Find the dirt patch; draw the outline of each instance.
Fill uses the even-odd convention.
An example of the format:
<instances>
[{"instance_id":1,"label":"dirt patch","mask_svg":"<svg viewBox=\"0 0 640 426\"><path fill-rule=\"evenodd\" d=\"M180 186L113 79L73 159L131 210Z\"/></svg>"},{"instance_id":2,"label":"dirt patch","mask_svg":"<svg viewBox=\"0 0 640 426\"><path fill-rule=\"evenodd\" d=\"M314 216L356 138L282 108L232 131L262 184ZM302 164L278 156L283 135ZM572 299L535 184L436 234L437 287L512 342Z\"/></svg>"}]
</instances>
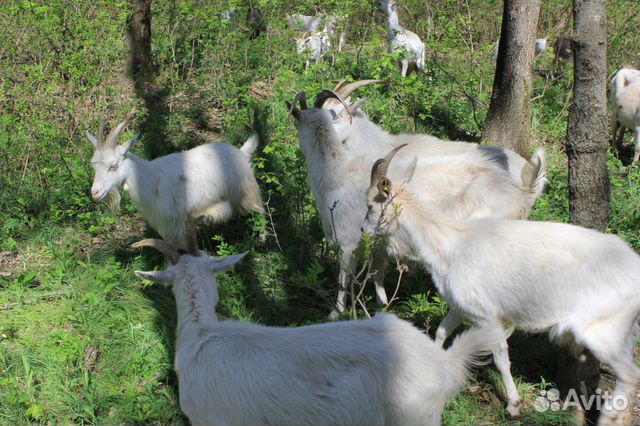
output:
<instances>
[{"instance_id":1,"label":"dirt patch","mask_svg":"<svg viewBox=\"0 0 640 426\"><path fill-rule=\"evenodd\" d=\"M21 271L19 255L10 251L2 251L0 254L0 278L8 278L12 276L19 275L20 271Z\"/></svg>"}]
</instances>

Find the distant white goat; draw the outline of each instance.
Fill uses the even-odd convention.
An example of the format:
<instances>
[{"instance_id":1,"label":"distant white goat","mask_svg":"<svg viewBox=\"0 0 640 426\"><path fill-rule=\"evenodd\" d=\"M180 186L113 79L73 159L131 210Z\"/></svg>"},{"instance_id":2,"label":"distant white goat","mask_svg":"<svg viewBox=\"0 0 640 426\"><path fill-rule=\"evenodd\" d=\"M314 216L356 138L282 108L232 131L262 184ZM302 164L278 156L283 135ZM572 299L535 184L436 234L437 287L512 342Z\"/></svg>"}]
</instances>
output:
<instances>
[{"instance_id":1,"label":"distant white goat","mask_svg":"<svg viewBox=\"0 0 640 426\"><path fill-rule=\"evenodd\" d=\"M239 150L228 144L206 144L181 153L174 153L148 162L128 152L137 136L122 145L117 145L117 139L132 117L128 118L110 131L104 142L102 125L97 139L87 130L87 136L92 143L95 151L91 162L95 170L95 178L91 189L93 200L100 201L110 194L115 197L115 204L119 203L119 190L121 186L128 192L134 204L148 222L163 238L182 249L192 252L197 248L195 231L197 223L202 220L218 223L226 222L235 214L245 215L254 212L264 212L259 188L250 164L250 158L258 143L257 135L249 138Z\"/></svg>"},{"instance_id":2,"label":"distant white goat","mask_svg":"<svg viewBox=\"0 0 640 426\"><path fill-rule=\"evenodd\" d=\"M542 53L546 51L548 41L548 37L543 38L539 38L535 40L535 54L537 55ZM492 61L494 65L496 65L499 48L500 38L499 36L495 44L494 54L492 56Z\"/></svg>"},{"instance_id":3,"label":"distant white goat","mask_svg":"<svg viewBox=\"0 0 640 426\"><path fill-rule=\"evenodd\" d=\"M464 317L482 328L501 329L506 323L530 332L549 332L551 336L581 349L586 348L600 360L609 364L619 377L614 394L633 400L636 386L640 383L640 368L634 364L632 352L637 334L640 311L640 257L619 237L568 224L491 219L457 220L424 198L427 191L439 189L428 184L425 193L418 193L410 182L420 178L407 166L414 153L399 151L399 146L372 166L364 233L383 236L395 253L419 261L430 271L437 289L450 306L450 313L437 330L437 341L442 343ZM504 380L509 401L507 411L517 417L521 400L511 375L506 339L493 349L494 360ZM601 418L600 425L613 424L619 413L609 407ZM399 161L390 163L397 152Z\"/></svg>"},{"instance_id":4,"label":"distant white goat","mask_svg":"<svg viewBox=\"0 0 640 426\"><path fill-rule=\"evenodd\" d=\"M311 16L299 14L295 14L291 15L288 14L286 17L289 25L291 28L300 32L311 32L309 33L317 32L323 24L323 19L319 16Z\"/></svg>"},{"instance_id":5,"label":"distant white goat","mask_svg":"<svg viewBox=\"0 0 640 426\"><path fill-rule=\"evenodd\" d=\"M611 82L610 89L610 96L612 104L612 136L611 143L613 151L617 155L622 143L625 128L632 129L635 136L635 146L633 159L633 163L637 162L640 156L640 71L632 68L622 68L614 77Z\"/></svg>"},{"instance_id":6,"label":"distant white goat","mask_svg":"<svg viewBox=\"0 0 640 426\"><path fill-rule=\"evenodd\" d=\"M535 40L535 53L538 54L545 52L547 48L548 38L549 37L544 37L546 38L539 38Z\"/></svg>"},{"instance_id":7,"label":"distant white goat","mask_svg":"<svg viewBox=\"0 0 640 426\"><path fill-rule=\"evenodd\" d=\"M160 240L144 240L133 247L152 246L164 252L172 265L165 271L135 272L138 277L171 286L176 302L178 321L176 334L175 365L178 381L181 408L193 425L277 426L382 426L387 425L438 426L447 400L465 383L468 369L480 355L488 354L493 346L506 338L503 330L471 331L461 334L446 351L409 323L392 315L378 314L373 320L340 322L299 327L277 328L230 320L219 322L214 311L219 299L214 273L230 267L244 257L246 253L216 261L201 253L197 256L179 255L172 246Z\"/></svg>"},{"instance_id":8,"label":"distant white goat","mask_svg":"<svg viewBox=\"0 0 640 426\"><path fill-rule=\"evenodd\" d=\"M311 33L304 33L296 39L297 50L298 54L305 55L306 63L306 68L307 70L312 60L317 66L322 59L322 57L331 53L331 39L327 29L323 28L322 30Z\"/></svg>"},{"instance_id":9,"label":"distant white goat","mask_svg":"<svg viewBox=\"0 0 640 426\"><path fill-rule=\"evenodd\" d=\"M292 105L287 102L295 121L302 153L307 164L310 187L317 204L325 235L329 243L341 247L341 257L336 312L332 313L334 317L346 308L346 297L356 266L355 251L361 238L361 227L366 210L366 192L368 187L371 164L395 146L406 143L411 144L406 149L417 155L415 189L448 214L456 218L484 217L526 218L536 199L543 190L546 179L543 150L538 150L530 163L510 150L461 142L446 142L428 135L392 135L370 120L359 109L360 101L350 105L336 104L333 98L348 98L351 93L364 85L384 82L377 80L366 80L336 87L337 95L327 90L320 94L313 108L307 108L305 95L298 94ZM377 302L387 304L384 282L385 254L381 253L376 257L373 267L377 272L374 277ZM322 109L335 104L335 109ZM296 107L298 99L302 109Z\"/></svg>"},{"instance_id":10,"label":"distant white goat","mask_svg":"<svg viewBox=\"0 0 640 426\"><path fill-rule=\"evenodd\" d=\"M397 6L394 0L377 0L376 4L388 16L387 53L396 53L407 54L401 59L402 69L402 78L407 75L409 64L414 63L419 71L423 71L425 64L425 46L418 35L404 28L400 25L397 11Z\"/></svg>"}]
</instances>

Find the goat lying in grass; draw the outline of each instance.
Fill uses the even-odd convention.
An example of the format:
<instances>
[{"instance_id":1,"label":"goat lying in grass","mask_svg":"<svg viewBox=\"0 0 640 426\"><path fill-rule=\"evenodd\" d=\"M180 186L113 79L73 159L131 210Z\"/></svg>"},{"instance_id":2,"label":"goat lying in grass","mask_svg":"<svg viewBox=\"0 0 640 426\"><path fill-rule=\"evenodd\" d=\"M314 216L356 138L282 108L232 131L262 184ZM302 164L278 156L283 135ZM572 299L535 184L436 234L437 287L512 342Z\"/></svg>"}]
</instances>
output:
<instances>
[{"instance_id":1,"label":"goat lying in grass","mask_svg":"<svg viewBox=\"0 0 640 426\"><path fill-rule=\"evenodd\" d=\"M370 120L359 109L360 101L348 106L348 98L352 92L365 85L383 82L378 80L366 80L336 87L337 93L325 91L320 94L313 108L307 108L305 94L298 94L292 104L287 105L295 119L301 150L307 164L310 187L317 204L325 235L329 243L341 247L341 257L336 310L331 314L334 318L345 309L350 280L356 269L355 251L361 238L361 228L366 209L366 191L368 187L371 164L394 147L404 143L410 144L406 149L417 157L415 165L418 178L414 179L413 189L422 194L424 200L437 206L455 218L484 217L525 218L544 186L546 175L544 164L544 153L541 149L536 152L530 164L516 153L505 149L461 142L446 142L428 135L392 135ZM374 277L377 301L381 304L388 303L384 287L384 272L387 256L382 252L376 256L372 269L377 271ZM301 109L297 109L297 100L301 105Z\"/></svg>"},{"instance_id":2,"label":"goat lying in grass","mask_svg":"<svg viewBox=\"0 0 640 426\"><path fill-rule=\"evenodd\" d=\"M614 394L633 400L636 386L640 383L640 368L634 364L632 352L637 335L640 310L640 257L620 238L570 224L493 219L457 220L434 204L425 203L410 182L418 177L406 165L408 152L398 153L398 161L390 163L400 146L375 163L372 169L364 231L368 235L382 235L395 253L419 261L430 271L437 289L450 305L450 313L437 330L436 341L442 343L464 317L484 329L502 329L506 322L524 331L549 332L552 338L571 343L578 353L585 348L612 367L618 378ZM519 415L520 398L511 375L506 339L493 349L494 360L504 380L509 401L507 409L512 416ZM600 425L615 424L620 413L609 407L601 416ZM439 189L426 184L426 191Z\"/></svg>"},{"instance_id":3,"label":"goat lying in grass","mask_svg":"<svg viewBox=\"0 0 640 426\"><path fill-rule=\"evenodd\" d=\"M176 299L178 317L175 368L179 381L180 406L193 425L277 426L322 425L382 426L387 425L419 426L438 425L447 400L460 389L470 366L506 335L502 330L474 330L461 334L446 351L409 323L389 314L378 314L373 320L340 322L299 327L277 328L236 321L218 321L215 312L218 299L215 273L230 267L244 257L246 253L214 261L201 251L198 256L180 255L171 245L159 240L146 240L133 245L155 247L166 255L172 265L165 271L135 272L138 277L171 286Z\"/></svg>"},{"instance_id":4,"label":"goat lying in grass","mask_svg":"<svg viewBox=\"0 0 640 426\"><path fill-rule=\"evenodd\" d=\"M92 143L95 151L92 160L95 176L91 191L94 200L101 200L111 193L115 198L115 205L119 203L119 189L122 185L144 218L163 238L180 248L192 252L197 249L195 230L197 223L202 220L218 223L225 223L235 214L245 215L254 212L264 212L259 188L250 164L250 158L258 143L257 135L249 138L239 150L228 144L206 144L184 152L170 154L151 161L143 160L128 151L137 136L122 145L117 145L117 139L132 118L128 118L113 129L104 142L101 128L97 138L87 131L87 136Z\"/></svg>"},{"instance_id":5,"label":"goat lying in grass","mask_svg":"<svg viewBox=\"0 0 640 426\"><path fill-rule=\"evenodd\" d=\"M611 143L614 154L618 155L621 146L625 128L632 129L635 137L635 148L632 162L635 164L640 157L640 71L632 68L625 68L620 69L611 82L610 91L610 96L612 104L612 138Z\"/></svg>"}]
</instances>

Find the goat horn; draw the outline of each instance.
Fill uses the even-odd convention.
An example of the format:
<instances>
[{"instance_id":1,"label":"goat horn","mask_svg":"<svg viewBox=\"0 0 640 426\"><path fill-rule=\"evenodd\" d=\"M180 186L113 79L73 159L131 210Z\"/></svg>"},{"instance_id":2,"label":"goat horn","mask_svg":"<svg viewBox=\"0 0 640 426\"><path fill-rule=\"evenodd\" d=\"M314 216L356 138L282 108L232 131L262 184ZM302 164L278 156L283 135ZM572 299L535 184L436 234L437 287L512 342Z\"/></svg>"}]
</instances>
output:
<instances>
[{"instance_id":1,"label":"goat horn","mask_svg":"<svg viewBox=\"0 0 640 426\"><path fill-rule=\"evenodd\" d=\"M390 79L380 80L371 79L367 80L363 80L344 85L344 81L341 81L334 89L335 92L344 99L348 97L356 90L360 88L368 85L377 84L381 84L386 85L390 83Z\"/></svg>"},{"instance_id":2,"label":"goat horn","mask_svg":"<svg viewBox=\"0 0 640 426\"><path fill-rule=\"evenodd\" d=\"M155 239L146 239L132 244L131 248L138 248L146 246L155 248L166 256L169 262L173 265L179 262L180 256L178 252L175 247L171 244L163 240Z\"/></svg>"},{"instance_id":3,"label":"goat horn","mask_svg":"<svg viewBox=\"0 0 640 426\"><path fill-rule=\"evenodd\" d=\"M342 98L331 90L325 89L318 95L314 104L314 108L322 109L322 107L328 99L335 99L339 101L343 105L351 120L352 116L349 105L344 102Z\"/></svg>"},{"instance_id":4,"label":"goat horn","mask_svg":"<svg viewBox=\"0 0 640 426\"><path fill-rule=\"evenodd\" d=\"M300 106L302 110L306 110L308 108L306 100L306 93L303 91L299 91L295 96L292 102L291 107L289 113L291 114L293 110L297 105L299 101L300 105Z\"/></svg>"},{"instance_id":5,"label":"goat horn","mask_svg":"<svg viewBox=\"0 0 640 426\"><path fill-rule=\"evenodd\" d=\"M378 159L374 164L372 168L371 177L371 186L376 185L380 179L386 176L390 162L399 150L406 146L408 144L403 144L391 150L383 159Z\"/></svg>"},{"instance_id":6,"label":"goat horn","mask_svg":"<svg viewBox=\"0 0 640 426\"><path fill-rule=\"evenodd\" d=\"M131 114L122 122L117 126L112 129L108 135L104 145L108 147L115 147L118 138L128 123L133 119L134 115Z\"/></svg>"},{"instance_id":7,"label":"goat horn","mask_svg":"<svg viewBox=\"0 0 640 426\"><path fill-rule=\"evenodd\" d=\"M368 98L364 98L357 101L350 106L348 110L353 115L358 109Z\"/></svg>"},{"instance_id":8,"label":"goat horn","mask_svg":"<svg viewBox=\"0 0 640 426\"><path fill-rule=\"evenodd\" d=\"M101 119L97 140L99 142L97 143L98 147L101 147L103 145L104 139L104 131L105 121L103 117L103 119Z\"/></svg>"}]
</instances>

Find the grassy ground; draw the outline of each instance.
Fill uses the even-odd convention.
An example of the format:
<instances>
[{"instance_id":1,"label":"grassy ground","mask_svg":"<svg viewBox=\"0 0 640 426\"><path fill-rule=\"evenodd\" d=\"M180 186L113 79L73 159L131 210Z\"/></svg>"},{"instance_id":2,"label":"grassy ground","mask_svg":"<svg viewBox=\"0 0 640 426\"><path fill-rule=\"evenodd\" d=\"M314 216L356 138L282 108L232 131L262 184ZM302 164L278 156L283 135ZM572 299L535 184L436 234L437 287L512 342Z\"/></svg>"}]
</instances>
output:
<instances>
[{"instance_id":1,"label":"grassy ground","mask_svg":"<svg viewBox=\"0 0 640 426\"><path fill-rule=\"evenodd\" d=\"M270 30L251 41L244 27L229 27L216 17L226 7L242 7L237 3L154 0L154 57L158 65L157 81L141 90L122 77L127 2L105 1L40 2L11 0L0 5L1 35L10 41L0 52L0 153L6 161L0 162L0 424L186 424L178 405L176 379L172 366L176 308L170 291L135 279L133 270L163 268L164 259L150 251L132 250L130 244L146 236L154 236L125 196L119 213L91 202L91 148L84 135L84 126L94 130L105 115L112 125L128 111L139 111L133 126L143 137L133 151L146 157L188 148L209 141L226 140L238 145L252 132L258 132L262 142L253 163L270 214L238 219L223 227L202 229L199 243L212 254L223 255L251 249L251 256L229 273L218 276L221 295L220 315L284 327L323 322L335 299L336 254L324 241L318 216L306 183L306 171L297 147L296 132L283 104L301 89L313 94L343 78L393 78L390 88L364 88L361 96L371 97L364 108L371 118L389 130L427 132L446 138L478 136L487 106L493 77L490 59L499 28L501 1L408 1L400 16L407 27L422 35L429 49L428 73L400 80L394 57L384 54L385 22L367 1L324 2L324 8L339 7L350 14L349 43L332 68L328 61L305 71L281 16L293 8L281 1L262 2ZM537 412L533 405L540 392L554 386L557 352L544 336L514 335L510 340L514 375L524 399L522 420L508 419L502 382L494 367L477 368L467 387L449 403L442 422L447 425L564 425L576 423L570 413ZM570 94L566 91L572 66L567 64L562 79L535 79L533 141L546 147L551 182L531 215L536 220L568 221L566 158L563 151ZM640 175L611 157L612 211L609 229L640 250ZM432 333L447 310L419 267L411 267L390 310ZM624 8L610 7L609 63L611 73L622 63L635 60L637 17L630 2ZM555 36L566 30L570 2L553 0L544 3L539 34ZM318 2L302 1L293 9L308 13L322 6ZM548 70L552 57L550 51L537 58L536 69ZM367 307L374 312L373 291L367 289ZM388 292L395 286L397 274L389 273Z\"/></svg>"}]
</instances>

